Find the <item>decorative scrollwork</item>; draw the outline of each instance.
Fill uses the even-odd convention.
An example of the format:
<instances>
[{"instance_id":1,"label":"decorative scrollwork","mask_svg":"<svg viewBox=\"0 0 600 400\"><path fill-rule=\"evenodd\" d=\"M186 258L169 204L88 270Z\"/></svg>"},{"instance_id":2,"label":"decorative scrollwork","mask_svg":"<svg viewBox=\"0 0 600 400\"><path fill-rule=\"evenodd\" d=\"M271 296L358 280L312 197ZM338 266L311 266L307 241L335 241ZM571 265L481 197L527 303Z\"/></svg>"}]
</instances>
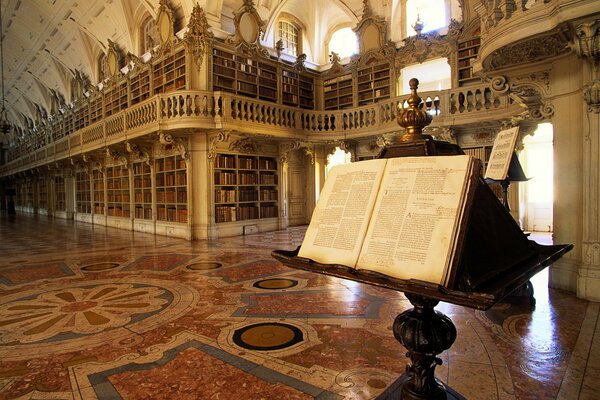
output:
<instances>
[{"instance_id":1,"label":"decorative scrollwork","mask_svg":"<svg viewBox=\"0 0 600 400\"><path fill-rule=\"evenodd\" d=\"M207 155L208 159L213 159L216 155L216 150L219 143L227 142L229 139L229 133L225 131L220 131L216 136L211 139L209 150Z\"/></svg>"},{"instance_id":2,"label":"decorative scrollwork","mask_svg":"<svg viewBox=\"0 0 600 400\"><path fill-rule=\"evenodd\" d=\"M509 91L510 87L507 79L505 76L499 75L501 76L496 76L491 78L490 82L491 86L491 88L495 93L500 94L505 94Z\"/></svg>"},{"instance_id":3,"label":"decorative scrollwork","mask_svg":"<svg viewBox=\"0 0 600 400\"><path fill-rule=\"evenodd\" d=\"M211 31L210 33L208 22L204 11L197 3L193 8L188 27L188 31L184 38L184 42L193 55L194 60L199 71L200 70L204 54L206 51L208 41L215 37Z\"/></svg>"},{"instance_id":4,"label":"decorative scrollwork","mask_svg":"<svg viewBox=\"0 0 600 400\"><path fill-rule=\"evenodd\" d=\"M252 138L247 137L240 139L236 140L229 145L229 149L237 152L251 154L255 154L259 152L261 148L259 144Z\"/></svg>"}]
</instances>

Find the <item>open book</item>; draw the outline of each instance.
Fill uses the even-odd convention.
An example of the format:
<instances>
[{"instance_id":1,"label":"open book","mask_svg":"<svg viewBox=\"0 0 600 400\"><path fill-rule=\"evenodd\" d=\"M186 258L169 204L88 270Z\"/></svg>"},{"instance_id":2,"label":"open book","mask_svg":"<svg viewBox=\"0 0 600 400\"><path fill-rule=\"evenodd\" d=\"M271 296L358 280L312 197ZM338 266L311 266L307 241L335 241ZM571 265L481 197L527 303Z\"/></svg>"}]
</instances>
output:
<instances>
[{"instance_id":1,"label":"open book","mask_svg":"<svg viewBox=\"0 0 600 400\"><path fill-rule=\"evenodd\" d=\"M470 155L408 157L371 160L337 166L332 169L325 183L298 255L325 264L340 264L401 279L417 279L447 286L452 276L452 270L459 264L461 247L457 245L466 232L467 202L472 197L477 185L479 162Z\"/></svg>"},{"instance_id":2,"label":"open book","mask_svg":"<svg viewBox=\"0 0 600 400\"><path fill-rule=\"evenodd\" d=\"M519 127L513 127L499 132L494 142L485 174L485 179L502 180L506 179L511 161L514 156L514 150L519 130Z\"/></svg>"}]
</instances>

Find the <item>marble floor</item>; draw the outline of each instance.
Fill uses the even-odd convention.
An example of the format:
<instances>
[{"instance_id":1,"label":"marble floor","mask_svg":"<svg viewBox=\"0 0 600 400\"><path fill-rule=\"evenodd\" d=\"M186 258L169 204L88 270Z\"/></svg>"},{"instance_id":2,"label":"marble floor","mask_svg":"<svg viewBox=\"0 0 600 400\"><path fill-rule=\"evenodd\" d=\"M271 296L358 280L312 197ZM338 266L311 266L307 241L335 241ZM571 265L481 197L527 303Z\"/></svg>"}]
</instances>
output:
<instances>
[{"instance_id":1,"label":"marble floor","mask_svg":"<svg viewBox=\"0 0 600 400\"><path fill-rule=\"evenodd\" d=\"M0 215L0 399L370 399L378 397L406 368L405 350L394 338L390 327L396 315L411 306L401 293L284 267L269 256L272 249L293 249L302 242L304 227L212 241L194 242L21 214L11 217ZM443 364L437 368L437 377L468 399L599 399L600 393L594 386L600 382L600 343L599 304L577 299L573 294L547 289L544 274L534 277L537 305L532 310L526 302L504 302L485 312L443 303L436 308L452 318L459 335L453 347L441 355Z\"/></svg>"}]
</instances>

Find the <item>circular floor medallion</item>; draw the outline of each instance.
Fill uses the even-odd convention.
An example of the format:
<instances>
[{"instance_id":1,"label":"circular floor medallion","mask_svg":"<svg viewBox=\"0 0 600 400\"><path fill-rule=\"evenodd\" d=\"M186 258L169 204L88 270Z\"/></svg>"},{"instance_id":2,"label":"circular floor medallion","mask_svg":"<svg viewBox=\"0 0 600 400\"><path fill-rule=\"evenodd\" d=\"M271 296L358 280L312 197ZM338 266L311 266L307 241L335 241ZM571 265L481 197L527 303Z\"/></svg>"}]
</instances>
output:
<instances>
[{"instance_id":1,"label":"circular floor medallion","mask_svg":"<svg viewBox=\"0 0 600 400\"><path fill-rule=\"evenodd\" d=\"M259 350L263 351L278 350L290 347L304 340L302 331L296 327L292 325L281 323L259 323L246 326L235 331L233 336L233 340L235 344L243 348L251 350Z\"/></svg>"},{"instance_id":2,"label":"circular floor medallion","mask_svg":"<svg viewBox=\"0 0 600 400\"><path fill-rule=\"evenodd\" d=\"M119 263L107 262L99 262L101 263L96 263L83 266L80 270L91 272L98 272L113 269L119 267L120 265Z\"/></svg>"},{"instance_id":3,"label":"circular floor medallion","mask_svg":"<svg viewBox=\"0 0 600 400\"><path fill-rule=\"evenodd\" d=\"M223 264L216 262L198 262L187 265L186 268L192 270L208 270L217 269L223 266L221 265Z\"/></svg>"},{"instance_id":4,"label":"circular floor medallion","mask_svg":"<svg viewBox=\"0 0 600 400\"><path fill-rule=\"evenodd\" d=\"M253 286L257 288L270 290L285 289L293 287L298 285L298 281L289 279L264 279L254 283Z\"/></svg>"}]
</instances>

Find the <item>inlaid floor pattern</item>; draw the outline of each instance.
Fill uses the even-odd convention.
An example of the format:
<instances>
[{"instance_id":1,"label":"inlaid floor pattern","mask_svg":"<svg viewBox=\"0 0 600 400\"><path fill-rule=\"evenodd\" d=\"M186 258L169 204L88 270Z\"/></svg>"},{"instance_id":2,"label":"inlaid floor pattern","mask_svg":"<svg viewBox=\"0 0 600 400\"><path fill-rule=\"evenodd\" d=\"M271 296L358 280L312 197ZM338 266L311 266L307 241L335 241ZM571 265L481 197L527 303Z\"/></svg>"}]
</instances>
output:
<instances>
[{"instance_id":1,"label":"inlaid floor pattern","mask_svg":"<svg viewBox=\"0 0 600 400\"><path fill-rule=\"evenodd\" d=\"M216 240L194 242L22 214L10 218L0 214L0 399L375 399L402 374L408 361L405 349L394 339L391 328L395 316L411 306L402 293L283 267L269 255L273 249L295 249L302 241L305 227ZM600 383L598 304L577 299L573 294L547 289L544 274L535 278L537 305L533 310L524 302L505 302L486 312L445 304L437 306L457 325L458 337L452 348L441 355L443 364L437 368L437 377L467 399L597 399L596 384Z\"/></svg>"}]
</instances>

